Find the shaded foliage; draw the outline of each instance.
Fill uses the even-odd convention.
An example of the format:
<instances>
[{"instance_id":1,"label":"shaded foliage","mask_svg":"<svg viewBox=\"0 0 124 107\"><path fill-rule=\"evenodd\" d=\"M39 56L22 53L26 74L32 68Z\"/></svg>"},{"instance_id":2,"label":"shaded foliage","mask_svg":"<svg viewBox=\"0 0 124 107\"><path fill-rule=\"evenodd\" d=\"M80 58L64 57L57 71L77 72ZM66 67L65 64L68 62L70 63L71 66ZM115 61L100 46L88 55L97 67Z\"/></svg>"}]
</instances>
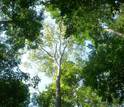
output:
<instances>
[{"instance_id":1,"label":"shaded foliage","mask_svg":"<svg viewBox=\"0 0 124 107\"><path fill-rule=\"evenodd\" d=\"M54 102L55 96L55 89L52 89L51 86L47 88L47 91L43 91L42 94L41 92L37 99L38 102L40 107L54 107L54 104L55 100Z\"/></svg>"},{"instance_id":2,"label":"shaded foliage","mask_svg":"<svg viewBox=\"0 0 124 107\"><path fill-rule=\"evenodd\" d=\"M1 0L0 3L1 7L0 20L0 30L1 32L5 31L5 33L8 37L9 35L9 41L7 42L11 42L15 47L14 51L15 49L16 51L19 47L20 48L24 47L25 43L25 39L30 40L28 41L33 41L39 36L40 32L42 26L41 21L43 19L42 15L42 11L38 13L36 10L36 6L40 4L39 3L38 0L6 0Z\"/></svg>"},{"instance_id":3,"label":"shaded foliage","mask_svg":"<svg viewBox=\"0 0 124 107\"><path fill-rule=\"evenodd\" d=\"M84 73L86 81L85 82L86 84L91 86L98 91L99 95L101 95L102 96L104 101L106 101L106 100L110 103L112 103L114 100L115 99L119 102L117 103L122 103L122 102L124 99L123 95L124 93L123 85L124 86L123 82L124 80L123 74L124 76L124 62L123 64L124 56L124 44L124 40L123 38L115 37L117 36L112 34L106 33L101 33L101 34L100 38L96 38L97 42L97 46L95 50L92 51L88 61L86 65Z\"/></svg>"},{"instance_id":4,"label":"shaded foliage","mask_svg":"<svg viewBox=\"0 0 124 107\"><path fill-rule=\"evenodd\" d=\"M35 6L38 5L38 0L12 0L1 0L0 3L0 106L3 107L23 107L28 105L29 96L28 87L29 85L33 85L35 88L37 83L36 78L34 78L32 79L33 83L31 84L26 84L24 83L30 79L28 74L24 73L20 70L18 65L20 64L20 56L19 49L23 48L25 45L27 39L29 42L29 44L36 40L40 33L41 28L42 26L40 21L42 20L42 11L41 13L37 13L36 8Z\"/></svg>"},{"instance_id":5,"label":"shaded foliage","mask_svg":"<svg viewBox=\"0 0 124 107\"><path fill-rule=\"evenodd\" d=\"M65 23L66 26L67 24L67 31L66 33L68 37L70 34L74 34L78 35L82 32L86 31L90 31L94 29L95 28L96 30L98 26L99 28L100 22L104 22L108 23L108 22L110 23L112 18L116 13L120 11L120 5L122 5L123 1L121 0L117 1L113 0L72 0L61 0L63 1L57 0L49 0L45 2L46 7L50 9L47 9L52 13L56 13L52 11L55 11L56 9L60 10L58 12L63 19ZM56 14L52 14L55 15L56 17ZM57 18L58 20L58 17Z\"/></svg>"},{"instance_id":6,"label":"shaded foliage","mask_svg":"<svg viewBox=\"0 0 124 107\"><path fill-rule=\"evenodd\" d=\"M28 89L27 85L22 82L22 80L26 80L25 81L29 79L29 76L26 74L20 71L19 67L18 66L19 62L20 62L17 56L17 52L16 52L10 48L9 48L8 44L2 43L1 41L0 48L0 106L3 107L23 107L28 105L28 101L29 97Z\"/></svg>"},{"instance_id":7,"label":"shaded foliage","mask_svg":"<svg viewBox=\"0 0 124 107\"><path fill-rule=\"evenodd\" d=\"M24 107L24 105L20 105L20 104L25 102L28 98L29 97L27 85L23 82L21 81L28 81L28 79L30 79L28 74L23 73L19 68L18 66L20 63L20 56L19 49L23 48L27 43L30 45L34 44L33 42L35 41L40 34L41 26L42 28L41 20L43 19L42 15L42 11L38 12L37 11L36 6L40 5L40 4L39 0L1 0L0 3L0 92L1 90L0 99L0 106L11 107ZM36 87L36 85L38 82L39 81L38 78L34 78L32 79L33 83L31 84L27 84L29 85L33 85L33 87Z\"/></svg>"},{"instance_id":8,"label":"shaded foliage","mask_svg":"<svg viewBox=\"0 0 124 107\"><path fill-rule=\"evenodd\" d=\"M0 79L0 106L3 107L26 107L29 102L28 103L29 96L28 89L26 85L19 80L13 78L10 78L6 79Z\"/></svg>"}]
</instances>

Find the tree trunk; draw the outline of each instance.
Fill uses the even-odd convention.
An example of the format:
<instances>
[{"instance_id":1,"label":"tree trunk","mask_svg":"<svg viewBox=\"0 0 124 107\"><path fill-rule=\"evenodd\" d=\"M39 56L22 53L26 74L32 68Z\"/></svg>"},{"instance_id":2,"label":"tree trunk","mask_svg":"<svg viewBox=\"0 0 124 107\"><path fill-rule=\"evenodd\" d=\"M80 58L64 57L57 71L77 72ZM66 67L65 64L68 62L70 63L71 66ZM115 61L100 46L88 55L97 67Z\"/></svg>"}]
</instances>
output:
<instances>
[{"instance_id":1,"label":"tree trunk","mask_svg":"<svg viewBox=\"0 0 124 107\"><path fill-rule=\"evenodd\" d=\"M61 90L60 86L61 72L61 67L59 67L58 72L58 74L56 80L56 98L55 107L61 107Z\"/></svg>"}]
</instances>

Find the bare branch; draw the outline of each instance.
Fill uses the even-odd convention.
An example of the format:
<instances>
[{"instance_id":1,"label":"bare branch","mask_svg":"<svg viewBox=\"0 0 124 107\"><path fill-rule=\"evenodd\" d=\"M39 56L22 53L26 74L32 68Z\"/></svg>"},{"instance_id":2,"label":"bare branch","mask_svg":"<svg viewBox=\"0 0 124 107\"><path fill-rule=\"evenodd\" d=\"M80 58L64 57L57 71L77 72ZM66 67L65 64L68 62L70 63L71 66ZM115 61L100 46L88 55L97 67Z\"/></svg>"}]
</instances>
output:
<instances>
[{"instance_id":1,"label":"bare branch","mask_svg":"<svg viewBox=\"0 0 124 107\"><path fill-rule=\"evenodd\" d=\"M61 55L62 58L64 54L65 52L66 47L67 49L67 44L66 44Z\"/></svg>"},{"instance_id":2,"label":"bare branch","mask_svg":"<svg viewBox=\"0 0 124 107\"><path fill-rule=\"evenodd\" d=\"M52 58L54 57L47 51L47 50L42 47L40 48L46 53L47 53L48 56Z\"/></svg>"},{"instance_id":3,"label":"bare branch","mask_svg":"<svg viewBox=\"0 0 124 107\"><path fill-rule=\"evenodd\" d=\"M62 36L62 21L60 21L59 26L58 25L60 32L58 40L59 38L59 52L61 56L61 52L62 40L61 42Z\"/></svg>"}]
</instances>

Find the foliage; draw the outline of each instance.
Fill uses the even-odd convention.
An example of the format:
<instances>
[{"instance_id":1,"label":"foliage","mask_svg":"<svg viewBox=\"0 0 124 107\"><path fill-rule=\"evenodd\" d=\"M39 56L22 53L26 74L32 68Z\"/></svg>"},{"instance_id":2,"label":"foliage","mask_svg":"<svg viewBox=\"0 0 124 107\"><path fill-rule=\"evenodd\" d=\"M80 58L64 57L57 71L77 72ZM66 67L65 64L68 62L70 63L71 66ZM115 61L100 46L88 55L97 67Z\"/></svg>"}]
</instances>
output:
<instances>
[{"instance_id":1,"label":"foliage","mask_svg":"<svg viewBox=\"0 0 124 107\"><path fill-rule=\"evenodd\" d=\"M55 100L54 102L55 98L55 88L52 88L50 85L47 89L47 91L43 91L42 94L41 92L37 99L38 101L39 106L42 107L54 107L54 104Z\"/></svg>"},{"instance_id":2,"label":"foliage","mask_svg":"<svg viewBox=\"0 0 124 107\"><path fill-rule=\"evenodd\" d=\"M123 85L123 74L124 76L123 67L123 56L124 58L123 52L124 54L123 47L124 39L119 37L116 35L105 32L103 34L102 32L100 36L99 34L99 38L94 39L97 41L97 45L96 49L93 49L89 57L89 61L87 61L86 66L84 72L85 84L92 86L92 87L98 91L99 95L101 95L102 96L104 101L106 101L106 100L110 103L114 102L114 100L118 101L118 103L122 103L123 99L124 100L123 96L124 92ZM100 38L102 39L99 39Z\"/></svg>"},{"instance_id":3,"label":"foliage","mask_svg":"<svg viewBox=\"0 0 124 107\"><path fill-rule=\"evenodd\" d=\"M0 79L0 106L2 107L6 106L4 107L27 107L29 98L29 95L27 86L19 80L17 80L13 78L3 79L4 78Z\"/></svg>"},{"instance_id":4,"label":"foliage","mask_svg":"<svg viewBox=\"0 0 124 107\"><path fill-rule=\"evenodd\" d=\"M83 32L87 31L90 32L96 29L100 26L100 22L104 22L109 23L112 18L112 16L116 14L117 11L118 13L123 2L122 0L118 1L112 0L72 0L61 0L63 1L57 0L49 0L44 3L50 12L53 13L53 12L55 13L55 9L56 10L58 10L58 12L56 11L56 13L59 13L59 14L64 20L66 27L67 25L67 31L66 33L69 37L71 33L72 35L76 34L78 39L79 36L78 35ZM52 15L55 15L56 17L56 14L54 14ZM57 15L57 19L58 19L58 15Z\"/></svg>"},{"instance_id":5,"label":"foliage","mask_svg":"<svg viewBox=\"0 0 124 107\"><path fill-rule=\"evenodd\" d=\"M15 0L17 1L9 0L1 0L0 3L1 7L0 20L0 32L2 32L4 31L8 38L9 36L9 40L8 42L12 43L14 47L14 50L17 50L19 48L23 48L25 45L25 39L30 40L28 41L33 41L39 36L42 25L41 26L42 15L42 11L41 13L37 13L35 5L36 7L38 4L38 0L30 0L32 1L26 0ZM34 26L36 27L31 27Z\"/></svg>"},{"instance_id":6,"label":"foliage","mask_svg":"<svg viewBox=\"0 0 124 107\"><path fill-rule=\"evenodd\" d=\"M18 107L22 107L27 106L29 97L28 89L27 85L22 82L22 80L26 80L30 77L26 74L21 72L19 68L18 67L19 62L20 62L17 56L17 52L16 52L12 49L9 48L7 44L6 42L6 44L1 42L0 45L0 75L0 105L1 107L5 106L6 107L11 107L15 106Z\"/></svg>"},{"instance_id":7,"label":"foliage","mask_svg":"<svg viewBox=\"0 0 124 107\"><path fill-rule=\"evenodd\" d=\"M29 97L28 88L27 84L24 83L25 80L26 82L29 78L29 75L26 74L21 71L18 66L20 63L20 56L19 49L23 48L26 44L26 41L29 45L32 44L33 44L39 35L42 26L41 21L43 19L42 14L42 12L37 13L36 6L39 5L39 1L37 0L1 0L0 3L0 92L1 90L0 99L0 106L11 107L22 107L27 106ZM35 78L31 81L35 81L29 85L33 85L35 87L37 83L36 78ZM27 105L26 103L27 101Z\"/></svg>"},{"instance_id":8,"label":"foliage","mask_svg":"<svg viewBox=\"0 0 124 107\"><path fill-rule=\"evenodd\" d=\"M58 25L57 26L57 31L53 30L53 26L49 26L44 29L47 31L43 32L42 37L39 37L42 26L43 12L37 12L37 6L42 6L40 0L1 0L0 3L0 92L1 90L0 99L0 106L5 106L7 107L12 106L23 107L27 105L23 105L27 100L29 95L27 86L21 81L26 80L30 77L26 74L21 72L18 66L20 63L19 54L19 49L23 48L26 44L30 45L30 48L36 48L41 49L34 54L37 54L37 59L38 64L42 65L40 69L44 70L50 74L53 74L55 79L62 80L58 82L61 87L61 96L63 107L72 107L76 105L79 106L97 106L101 100L97 93L101 96L103 101L107 101L112 104L116 100L117 103L122 103L124 99L124 88L123 79L124 81L123 64L123 48L124 38L118 38L117 34L121 34L123 37L124 29L123 6L124 0L67 0L47 0L42 3L46 6L46 10L50 11L56 20ZM45 91L39 97L39 101L41 106L49 107L53 107L55 100L55 90L57 86L55 88L55 80L54 83ZM83 71L82 68L82 64L78 65L75 59L82 60L82 45L85 39L90 37L94 40L91 53ZM101 26L104 22L107 26L107 27L112 29L113 35L109 32L105 32ZM36 86L39 80L37 77L32 79L34 84L33 87L37 87ZM75 38L67 38L72 35L76 35ZM86 84L79 84L81 80ZM72 61L68 62L70 57L72 57ZM85 87L85 85L91 86L93 88ZM81 45L77 44L78 41Z\"/></svg>"},{"instance_id":9,"label":"foliage","mask_svg":"<svg viewBox=\"0 0 124 107\"><path fill-rule=\"evenodd\" d=\"M115 31L121 33L123 36L124 34L124 5L122 5L121 8L120 13L116 14L116 16L114 17L116 17L112 22L110 25L110 29L111 28Z\"/></svg>"},{"instance_id":10,"label":"foliage","mask_svg":"<svg viewBox=\"0 0 124 107\"><path fill-rule=\"evenodd\" d=\"M81 75L82 70L81 69L80 67L76 65L72 62L64 62L62 66L62 71L63 69L61 79L61 85L62 107L74 107L75 105L82 106L80 105L84 106L89 107L92 105L99 104L101 100L101 98L94 92L93 91L90 87L86 87L81 84L80 81L82 80ZM44 91L39 95L38 100L41 107L53 107L55 100L55 82L54 82L48 87L47 87L46 91ZM87 100L91 101L89 102L85 101Z\"/></svg>"},{"instance_id":11,"label":"foliage","mask_svg":"<svg viewBox=\"0 0 124 107\"><path fill-rule=\"evenodd\" d=\"M96 89L98 93L101 97L102 95L102 100L107 102L112 103L116 100L116 103L122 103L123 99L123 68L123 38L119 38L117 34L121 34L123 37L123 1L106 0L102 1L91 0L83 1L73 0L72 2L71 0L67 1L63 0L64 1L54 0L50 0L45 3L45 4L48 9L52 14L55 17L59 20L64 20L64 24L66 25L66 32L65 36L69 36L72 34L79 34L76 37L80 44L82 40L82 34L84 34L84 36L89 36L93 38L93 43L96 47L91 47L92 49L90 57L89 55L89 59L86 63L86 66L84 70L84 72L82 72L82 76L84 76L85 82L86 85L91 86L95 91ZM112 28L112 32L111 34L111 29L107 31L109 32L104 31L103 27L108 27ZM65 80L66 80L69 76L71 80L73 78L69 75L68 75ZM105 23L108 26L103 26L101 25ZM118 15L116 19L115 17ZM81 34L81 39L80 37ZM66 82L67 83L68 79Z\"/></svg>"},{"instance_id":12,"label":"foliage","mask_svg":"<svg viewBox=\"0 0 124 107\"><path fill-rule=\"evenodd\" d=\"M1 2L0 0L1 7L2 9L0 15L0 93L1 91L0 98L0 106L10 107L14 107L14 106L18 107L22 107L27 106L29 102L28 103L29 97L28 86L23 82L21 81L26 81L29 79L29 75L26 74L21 71L20 70L18 66L20 64L20 60L19 56L20 54L18 51L19 49L24 47L25 45L25 39L27 39L31 41L33 41L36 37L37 32L39 32L41 26L40 22L39 24L40 19L38 19L37 13L32 9L28 8L31 6L25 5L29 7L22 8L22 2L21 4L19 0L18 1L14 1L2 0ZM33 31L32 25L34 25L36 26ZM28 1L23 1L26 2ZM32 33L32 38L31 36Z\"/></svg>"}]
</instances>

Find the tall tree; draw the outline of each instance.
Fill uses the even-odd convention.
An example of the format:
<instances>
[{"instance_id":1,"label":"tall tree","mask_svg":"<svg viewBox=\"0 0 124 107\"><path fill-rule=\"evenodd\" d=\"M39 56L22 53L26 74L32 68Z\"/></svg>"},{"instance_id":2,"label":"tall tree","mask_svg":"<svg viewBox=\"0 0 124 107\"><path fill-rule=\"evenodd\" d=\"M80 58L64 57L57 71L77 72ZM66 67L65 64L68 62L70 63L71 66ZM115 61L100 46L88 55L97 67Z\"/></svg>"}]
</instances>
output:
<instances>
[{"instance_id":1,"label":"tall tree","mask_svg":"<svg viewBox=\"0 0 124 107\"><path fill-rule=\"evenodd\" d=\"M39 48L34 52L34 56L32 57L36 57L36 58L40 64L42 70L47 71L50 75L50 73L54 75L53 76L56 82L56 100L55 107L61 107L61 82L62 68L62 64L63 64L65 60L69 60L68 56L69 57L75 56L74 55L73 51L74 52L76 53L74 54L78 54L78 52L82 53L81 49L80 51L77 52L76 49L77 48L83 49L83 47L79 46L75 43L74 44L72 43L73 39L71 38L67 38L67 39L64 37L66 29L66 28L61 20L59 23L58 21L58 25L55 25L53 30L53 26L47 25L46 26L44 30L44 34L41 39L41 44L39 44ZM74 61L76 61L76 59L74 58L71 59Z\"/></svg>"},{"instance_id":2,"label":"tall tree","mask_svg":"<svg viewBox=\"0 0 124 107\"><path fill-rule=\"evenodd\" d=\"M54 35L54 33L56 33L51 31L53 30L48 27L46 27L46 32L44 33L46 33L42 39L43 44L39 44L39 48L37 54L40 59L42 58L39 57L44 57L43 60L44 59L43 63L45 63L50 69L48 70L52 70L53 68L55 78L56 82L56 98L55 107L61 107L61 93L60 82L62 70L62 65L65 53L66 53L66 49L69 41L68 39L66 40L63 35L64 31L61 30L64 30L64 26L62 25L61 24L59 28L58 26L58 31L57 33L59 34ZM42 55L38 55L40 54L42 53ZM43 69L45 70L44 67Z\"/></svg>"}]
</instances>

